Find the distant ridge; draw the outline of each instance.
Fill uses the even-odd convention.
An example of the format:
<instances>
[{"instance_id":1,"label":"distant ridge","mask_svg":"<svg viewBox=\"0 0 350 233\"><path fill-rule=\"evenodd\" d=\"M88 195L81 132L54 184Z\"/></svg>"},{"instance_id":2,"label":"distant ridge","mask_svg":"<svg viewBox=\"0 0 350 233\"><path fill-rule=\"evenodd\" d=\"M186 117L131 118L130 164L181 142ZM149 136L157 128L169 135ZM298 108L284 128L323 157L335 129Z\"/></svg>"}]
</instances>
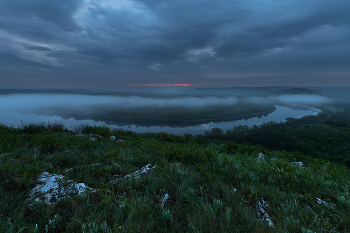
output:
<instances>
[{"instance_id":1,"label":"distant ridge","mask_svg":"<svg viewBox=\"0 0 350 233\"><path fill-rule=\"evenodd\" d=\"M276 94L280 95L281 94L289 94L293 95L297 94L301 94L318 95L323 95L323 94L320 90L316 89L306 88L289 88L291 89L278 90Z\"/></svg>"}]
</instances>

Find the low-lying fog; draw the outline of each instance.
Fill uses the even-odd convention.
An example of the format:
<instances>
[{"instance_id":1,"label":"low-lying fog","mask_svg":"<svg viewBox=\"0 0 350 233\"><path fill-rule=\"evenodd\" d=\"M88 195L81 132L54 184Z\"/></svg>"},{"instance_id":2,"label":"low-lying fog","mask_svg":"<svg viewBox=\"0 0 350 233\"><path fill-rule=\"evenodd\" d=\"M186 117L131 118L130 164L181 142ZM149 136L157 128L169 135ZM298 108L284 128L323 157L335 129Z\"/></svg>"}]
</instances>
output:
<instances>
[{"instance_id":1,"label":"low-lying fog","mask_svg":"<svg viewBox=\"0 0 350 233\"><path fill-rule=\"evenodd\" d=\"M58 107L81 108L89 108L99 106L110 106L116 108L124 108L155 107L159 108L166 107L178 107L189 108L208 107L218 105L231 105L237 102L237 99L233 97L224 98L214 97L204 97L200 98L196 97L183 97L167 99L143 97L137 96L119 97L121 96L103 96L83 95L61 94L21 94L17 95L8 95L0 96L0 103L1 101L0 111L29 112L33 110L38 110L46 108Z\"/></svg>"},{"instance_id":2,"label":"low-lying fog","mask_svg":"<svg viewBox=\"0 0 350 233\"><path fill-rule=\"evenodd\" d=\"M215 97L211 96L205 97L179 97L163 99L165 98L155 98L135 96L129 96L125 97L117 96L76 95L72 94L16 94L12 95L0 95L0 112L13 112L30 113L39 111L42 109L58 107L77 108L85 108L83 109L93 108L97 106L110 106L114 108L127 108L150 107L156 107L160 108L165 107L201 108L219 105L233 105L238 102L236 97ZM279 103L312 105L317 104L329 103L330 99L322 96L312 95L280 95L282 96L262 97L251 97L244 99L253 103Z\"/></svg>"},{"instance_id":3,"label":"low-lying fog","mask_svg":"<svg viewBox=\"0 0 350 233\"><path fill-rule=\"evenodd\" d=\"M283 95L275 97L276 100L284 103L299 104L323 104L331 102L330 99L322 96L314 95Z\"/></svg>"},{"instance_id":4,"label":"low-lying fog","mask_svg":"<svg viewBox=\"0 0 350 233\"><path fill-rule=\"evenodd\" d=\"M223 105L231 108L242 101L258 104L271 103L275 105L280 105L275 112L271 113L268 117L264 116L263 119L256 119L242 120L237 122L215 123L205 124L183 128L184 129L170 127L156 126L148 128L135 125L129 126L125 126L134 131L141 132L146 132L150 131L154 132L163 131L182 134L187 132L192 133L203 133L205 129L209 129L213 127L220 127L228 129L238 124L245 124L249 125L258 124L271 121L284 121L286 117L301 117L308 114L317 114L317 109L307 108L295 108L293 110L282 105L289 106L293 104L311 106L315 106L332 102L330 98L321 95L301 94L292 95L284 94L278 95L274 94L270 95L263 93L255 96L248 92L242 95L243 91L239 92L236 96L234 90L212 90L208 91L211 95L204 96L205 89L200 91L195 97L183 94L179 95L172 95L160 96L149 94L141 94L135 93L132 95L98 95L76 94L60 94L56 93L50 94L12 94L0 94L0 123L10 125L19 126L23 119L23 123L38 123L44 121L62 121L67 127L79 124L96 124L100 125L104 122L96 122L89 118L82 120L76 120L72 118L63 118L58 113L62 110L85 110L90 113L100 107L120 109L130 108L134 109L141 108L175 108L175 107L192 109L195 108L203 108L212 106ZM50 114L50 110L55 109L54 114Z\"/></svg>"}]
</instances>

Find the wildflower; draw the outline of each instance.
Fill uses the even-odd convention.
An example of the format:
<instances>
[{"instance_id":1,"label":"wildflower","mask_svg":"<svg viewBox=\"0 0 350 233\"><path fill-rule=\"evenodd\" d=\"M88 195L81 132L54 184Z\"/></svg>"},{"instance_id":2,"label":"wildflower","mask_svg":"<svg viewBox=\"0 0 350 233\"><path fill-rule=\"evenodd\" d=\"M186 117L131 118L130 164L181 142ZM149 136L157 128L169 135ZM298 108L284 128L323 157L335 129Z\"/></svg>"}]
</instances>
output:
<instances>
[{"instance_id":1,"label":"wildflower","mask_svg":"<svg viewBox=\"0 0 350 233\"><path fill-rule=\"evenodd\" d=\"M121 229L121 226L118 228Z\"/></svg>"}]
</instances>

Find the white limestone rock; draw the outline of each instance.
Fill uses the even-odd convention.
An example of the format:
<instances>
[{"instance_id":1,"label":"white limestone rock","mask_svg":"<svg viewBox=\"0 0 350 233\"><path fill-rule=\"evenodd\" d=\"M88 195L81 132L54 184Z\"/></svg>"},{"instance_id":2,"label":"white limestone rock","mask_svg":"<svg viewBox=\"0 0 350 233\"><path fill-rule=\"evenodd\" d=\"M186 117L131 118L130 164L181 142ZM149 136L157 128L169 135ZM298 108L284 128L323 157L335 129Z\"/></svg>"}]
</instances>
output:
<instances>
[{"instance_id":1,"label":"white limestone rock","mask_svg":"<svg viewBox=\"0 0 350 233\"><path fill-rule=\"evenodd\" d=\"M265 155L263 153L259 153L258 156L259 157L256 157L257 162L258 161L263 160L265 159Z\"/></svg>"},{"instance_id":2,"label":"white limestone rock","mask_svg":"<svg viewBox=\"0 0 350 233\"><path fill-rule=\"evenodd\" d=\"M333 203L330 203L323 200L319 198L316 198L316 202L317 204L325 206L326 208L335 209L336 207L337 206Z\"/></svg>"},{"instance_id":3,"label":"white limestone rock","mask_svg":"<svg viewBox=\"0 0 350 233\"><path fill-rule=\"evenodd\" d=\"M257 202L255 208L256 206L256 210L259 217L265 221L272 227L274 226L274 224L271 218L268 214L265 209L268 205L267 201L266 201L262 198Z\"/></svg>"},{"instance_id":4,"label":"white limestone rock","mask_svg":"<svg viewBox=\"0 0 350 233\"><path fill-rule=\"evenodd\" d=\"M150 164L148 164L146 165L139 170L136 171L132 173L125 176L125 178L130 178L132 177L139 178L144 175L145 175L151 171L156 167L154 164L154 166Z\"/></svg>"},{"instance_id":5,"label":"white limestone rock","mask_svg":"<svg viewBox=\"0 0 350 233\"><path fill-rule=\"evenodd\" d=\"M157 166L154 165L148 164L146 165L139 170L136 171L132 173L128 174L124 177L126 179L131 178L133 177L137 179L140 178L140 177L145 175L151 171ZM115 183L122 178L118 178L118 179L113 180L109 183ZM118 176L120 175L116 175L114 176Z\"/></svg>"},{"instance_id":6,"label":"white limestone rock","mask_svg":"<svg viewBox=\"0 0 350 233\"><path fill-rule=\"evenodd\" d=\"M66 198L75 195L80 195L88 191L92 191L94 190L87 186L83 183L77 183L70 180L66 181L64 185L63 182L59 182L65 177L63 175L53 174L47 173L49 172L44 172L38 177L37 182L37 186L32 189L29 196L28 201L32 203L33 202L42 202L48 204L54 204L59 201L63 198Z\"/></svg>"},{"instance_id":7,"label":"white limestone rock","mask_svg":"<svg viewBox=\"0 0 350 233\"><path fill-rule=\"evenodd\" d=\"M303 162L299 161L300 162L293 162L291 163L297 166L304 167L304 166Z\"/></svg>"},{"instance_id":8,"label":"white limestone rock","mask_svg":"<svg viewBox=\"0 0 350 233\"><path fill-rule=\"evenodd\" d=\"M169 198L169 195L167 194L166 193L161 202L161 207L163 211L164 207L164 206Z\"/></svg>"}]
</instances>

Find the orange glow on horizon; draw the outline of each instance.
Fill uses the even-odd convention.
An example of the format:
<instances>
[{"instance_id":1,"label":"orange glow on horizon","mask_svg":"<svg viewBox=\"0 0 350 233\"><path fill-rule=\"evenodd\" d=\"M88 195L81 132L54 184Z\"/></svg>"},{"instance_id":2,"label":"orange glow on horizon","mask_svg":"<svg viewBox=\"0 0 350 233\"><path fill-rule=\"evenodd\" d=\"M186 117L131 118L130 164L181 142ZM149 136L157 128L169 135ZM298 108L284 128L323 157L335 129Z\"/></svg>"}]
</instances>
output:
<instances>
[{"instance_id":1,"label":"orange glow on horizon","mask_svg":"<svg viewBox=\"0 0 350 233\"><path fill-rule=\"evenodd\" d=\"M153 86L158 87L171 86L171 84L137 84L134 86Z\"/></svg>"},{"instance_id":2,"label":"orange glow on horizon","mask_svg":"<svg viewBox=\"0 0 350 233\"><path fill-rule=\"evenodd\" d=\"M174 86L190 86L192 84L171 84Z\"/></svg>"}]
</instances>

